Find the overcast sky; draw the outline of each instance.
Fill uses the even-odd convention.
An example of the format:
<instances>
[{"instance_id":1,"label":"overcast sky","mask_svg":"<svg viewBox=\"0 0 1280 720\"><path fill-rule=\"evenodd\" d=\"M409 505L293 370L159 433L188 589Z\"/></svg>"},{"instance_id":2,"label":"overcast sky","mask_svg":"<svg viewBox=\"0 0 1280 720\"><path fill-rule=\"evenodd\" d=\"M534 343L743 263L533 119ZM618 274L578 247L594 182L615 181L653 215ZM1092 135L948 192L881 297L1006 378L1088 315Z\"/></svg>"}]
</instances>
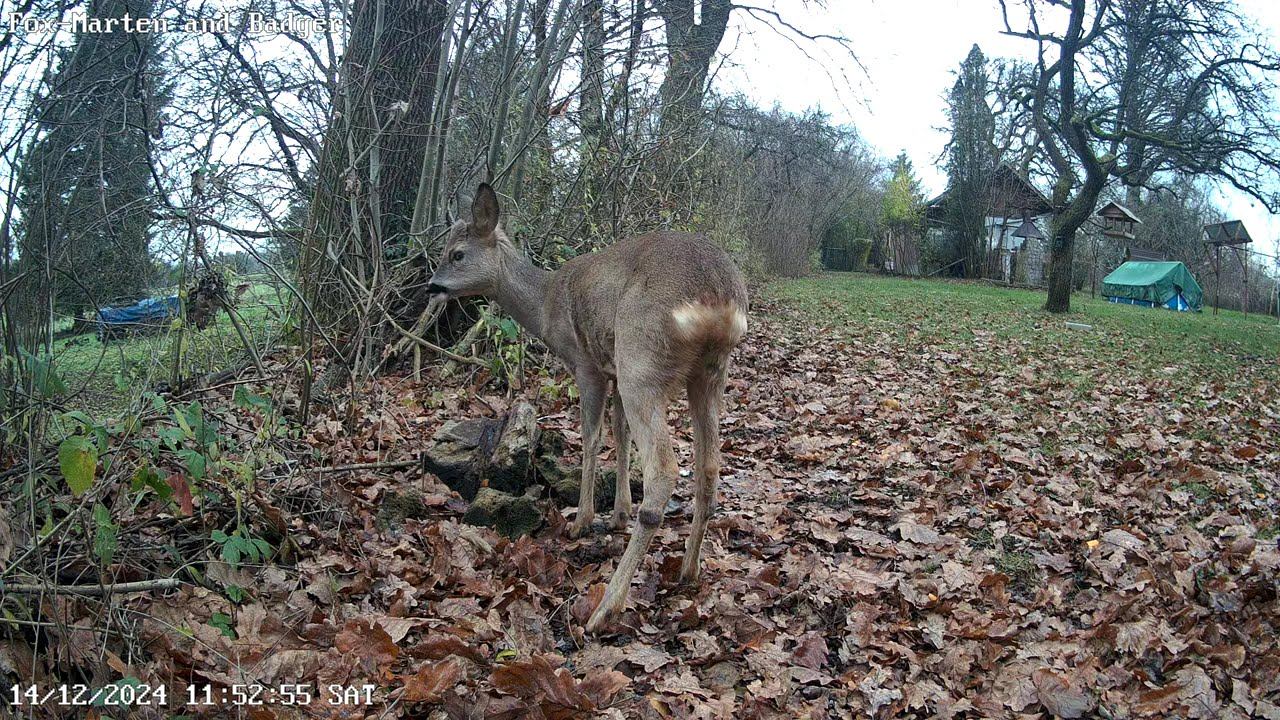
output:
<instances>
[{"instance_id":1,"label":"overcast sky","mask_svg":"<svg viewBox=\"0 0 1280 720\"><path fill-rule=\"evenodd\" d=\"M739 90L767 105L775 101L793 112L819 106L840 122L851 122L869 143L888 158L905 149L930 195L945 187L945 170L939 166L939 155L946 140L944 94L954 81L952 73L975 42L989 58L1010 57L1034 58L1034 42L1001 36L1002 21L997 0L829 0L826 8L801 6L797 0L783 0L775 5L787 20L807 31L842 35L850 39L865 73L840 51L810 51L811 59L791 42L738 12L724 45L733 65L721 69L716 81L721 90ZM1219 204L1231 219L1243 219L1260 251L1273 253L1280 234L1280 219L1239 191L1220 191ZM1240 8L1258 21L1257 30L1272 39L1272 48L1280 44L1280 3L1275 0L1239 0Z\"/></svg>"}]
</instances>

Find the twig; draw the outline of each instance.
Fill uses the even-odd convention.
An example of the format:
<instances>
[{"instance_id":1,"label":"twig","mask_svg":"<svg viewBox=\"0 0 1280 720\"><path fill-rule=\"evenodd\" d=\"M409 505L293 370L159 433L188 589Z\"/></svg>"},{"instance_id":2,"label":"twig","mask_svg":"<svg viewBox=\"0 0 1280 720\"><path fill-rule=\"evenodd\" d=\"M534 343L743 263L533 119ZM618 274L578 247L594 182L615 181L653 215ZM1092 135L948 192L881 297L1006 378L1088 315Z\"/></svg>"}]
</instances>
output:
<instances>
[{"instance_id":1,"label":"twig","mask_svg":"<svg viewBox=\"0 0 1280 720\"><path fill-rule=\"evenodd\" d=\"M374 462L368 463L361 463L339 466L312 468L313 472L326 473L381 469L402 469L421 465L422 461L418 459L411 460Z\"/></svg>"},{"instance_id":2,"label":"twig","mask_svg":"<svg viewBox=\"0 0 1280 720\"><path fill-rule=\"evenodd\" d=\"M182 583L176 578L163 578L150 580L112 584L84 585L7 584L0 587L5 593L22 594L70 594L92 596L120 593L148 592L154 590L174 589Z\"/></svg>"},{"instance_id":3,"label":"twig","mask_svg":"<svg viewBox=\"0 0 1280 720\"><path fill-rule=\"evenodd\" d=\"M384 317L401 335L419 345L458 362L466 363L487 369L488 364L477 358L460 355L428 341L421 337L400 326L390 314L384 311Z\"/></svg>"}]
</instances>

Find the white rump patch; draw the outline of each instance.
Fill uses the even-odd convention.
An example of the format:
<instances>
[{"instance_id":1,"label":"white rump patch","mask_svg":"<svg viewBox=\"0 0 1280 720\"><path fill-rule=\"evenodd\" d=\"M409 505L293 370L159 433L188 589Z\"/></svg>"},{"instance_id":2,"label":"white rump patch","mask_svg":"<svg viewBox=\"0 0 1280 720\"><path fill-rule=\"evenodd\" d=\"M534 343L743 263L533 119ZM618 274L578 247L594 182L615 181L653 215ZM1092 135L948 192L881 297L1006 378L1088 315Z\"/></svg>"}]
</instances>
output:
<instances>
[{"instance_id":1,"label":"white rump patch","mask_svg":"<svg viewBox=\"0 0 1280 720\"><path fill-rule=\"evenodd\" d=\"M740 308L735 308L733 315L733 333L735 341L739 340L746 334L747 328L747 316L745 311Z\"/></svg>"},{"instance_id":2,"label":"white rump patch","mask_svg":"<svg viewBox=\"0 0 1280 720\"><path fill-rule=\"evenodd\" d=\"M678 307L672 311L672 315L677 327L683 331L692 331L696 326L700 324L707 314L708 308L698 304L688 303Z\"/></svg>"},{"instance_id":3,"label":"white rump patch","mask_svg":"<svg viewBox=\"0 0 1280 720\"><path fill-rule=\"evenodd\" d=\"M673 321L682 334L688 335L707 332L719 328L725 339L735 345L747 331L747 314L740 308L733 304L717 305L707 305L695 302L689 302L675 308L672 312Z\"/></svg>"}]
</instances>

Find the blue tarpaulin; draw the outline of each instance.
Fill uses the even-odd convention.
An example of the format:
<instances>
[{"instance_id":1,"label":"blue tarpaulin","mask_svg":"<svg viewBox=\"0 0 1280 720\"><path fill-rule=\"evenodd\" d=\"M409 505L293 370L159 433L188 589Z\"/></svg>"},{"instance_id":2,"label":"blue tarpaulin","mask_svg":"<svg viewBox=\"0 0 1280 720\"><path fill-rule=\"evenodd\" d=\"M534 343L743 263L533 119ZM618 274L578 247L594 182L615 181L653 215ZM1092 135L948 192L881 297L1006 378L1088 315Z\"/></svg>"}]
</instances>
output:
<instances>
[{"instance_id":1,"label":"blue tarpaulin","mask_svg":"<svg viewBox=\"0 0 1280 720\"><path fill-rule=\"evenodd\" d=\"M122 329L131 326L151 326L162 327L168 324L169 319L177 316L180 310L180 302L176 296L160 298L147 298L129 306L105 308L98 309L99 330Z\"/></svg>"}]
</instances>

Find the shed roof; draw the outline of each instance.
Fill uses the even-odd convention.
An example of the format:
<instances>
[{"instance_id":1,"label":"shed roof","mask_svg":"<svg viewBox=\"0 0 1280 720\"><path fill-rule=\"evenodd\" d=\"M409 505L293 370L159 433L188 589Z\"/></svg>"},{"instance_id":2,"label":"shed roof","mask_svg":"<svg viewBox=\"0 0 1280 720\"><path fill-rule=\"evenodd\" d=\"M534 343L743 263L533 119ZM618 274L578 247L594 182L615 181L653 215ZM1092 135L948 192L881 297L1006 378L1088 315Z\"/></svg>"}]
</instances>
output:
<instances>
[{"instance_id":1,"label":"shed roof","mask_svg":"<svg viewBox=\"0 0 1280 720\"><path fill-rule=\"evenodd\" d=\"M1210 244L1221 245L1251 244L1252 239L1242 222L1238 220L1234 220L1203 226Z\"/></svg>"}]
</instances>

